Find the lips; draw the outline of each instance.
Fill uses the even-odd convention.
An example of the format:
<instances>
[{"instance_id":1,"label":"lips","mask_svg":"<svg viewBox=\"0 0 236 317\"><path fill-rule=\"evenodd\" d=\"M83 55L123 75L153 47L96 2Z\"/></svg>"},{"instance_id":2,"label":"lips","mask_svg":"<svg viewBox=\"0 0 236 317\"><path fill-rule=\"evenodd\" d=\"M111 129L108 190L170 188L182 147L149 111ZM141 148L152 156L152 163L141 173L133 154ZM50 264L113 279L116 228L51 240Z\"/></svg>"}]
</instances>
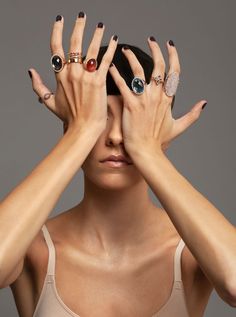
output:
<instances>
[{"instance_id":1,"label":"lips","mask_svg":"<svg viewBox=\"0 0 236 317\"><path fill-rule=\"evenodd\" d=\"M111 161L120 162L124 162L128 164L132 164L133 163L124 156L122 155L111 155L109 156L99 162Z\"/></svg>"}]
</instances>

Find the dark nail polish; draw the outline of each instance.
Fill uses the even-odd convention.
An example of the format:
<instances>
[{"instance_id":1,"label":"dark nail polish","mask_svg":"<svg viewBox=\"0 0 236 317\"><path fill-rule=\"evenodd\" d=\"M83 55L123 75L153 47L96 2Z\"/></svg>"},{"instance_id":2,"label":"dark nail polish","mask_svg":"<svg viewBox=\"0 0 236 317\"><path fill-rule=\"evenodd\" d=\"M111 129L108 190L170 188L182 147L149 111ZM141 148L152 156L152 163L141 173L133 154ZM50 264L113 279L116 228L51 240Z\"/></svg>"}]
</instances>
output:
<instances>
[{"instance_id":1,"label":"dark nail polish","mask_svg":"<svg viewBox=\"0 0 236 317\"><path fill-rule=\"evenodd\" d=\"M155 41L157 40L153 37L155 36L151 36L150 39L151 41Z\"/></svg>"},{"instance_id":2,"label":"dark nail polish","mask_svg":"<svg viewBox=\"0 0 236 317\"><path fill-rule=\"evenodd\" d=\"M123 48L124 49L126 50L130 48L129 47L128 45L124 45Z\"/></svg>"},{"instance_id":3,"label":"dark nail polish","mask_svg":"<svg viewBox=\"0 0 236 317\"><path fill-rule=\"evenodd\" d=\"M100 21L97 25L98 28L103 28L103 23L101 22Z\"/></svg>"},{"instance_id":4,"label":"dark nail polish","mask_svg":"<svg viewBox=\"0 0 236 317\"><path fill-rule=\"evenodd\" d=\"M174 46L175 46L173 41L171 40L169 40L169 45Z\"/></svg>"},{"instance_id":5,"label":"dark nail polish","mask_svg":"<svg viewBox=\"0 0 236 317\"><path fill-rule=\"evenodd\" d=\"M111 62L110 67L114 66L113 62L112 64Z\"/></svg>"},{"instance_id":6,"label":"dark nail polish","mask_svg":"<svg viewBox=\"0 0 236 317\"><path fill-rule=\"evenodd\" d=\"M61 15L57 15L56 17L56 21L61 21L62 20L62 16Z\"/></svg>"},{"instance_id":7,"label":"dark nail polish","mask_svg":"<svg viewBox=\"0 0 236 317\"><path fill-rule=\"evenodd\" d=\"M118 37L119 36L115 35L113 36L113 40L117 41Z\"/></svg>"},{"instance_id":8,"label":"dark nail polish","mask_svg":"<svg viewBox=\"0 0 236 317\"><path fill-rule=\"evenodd\" d=\"M203 104L202 109L202 111L207 104L207 102Z\"/></svg>"},{"instance_id":9,"label":"dark nail polish","mask_svg":"<svg viewBox=\"0 0 236 317\"><path fill-rule=\"evenodd\" d=\"M30 70L28 70L28 75L29 73L30 78L32 78L32 74Z\"/></svg>"},{"instance_id":10,"label":"dark nail polish","mask_svg":"<svg viewBox=\"0 0 236 317\"><path fill-rule=\"evenodd\" d=\"M84 16L84 12L80 11L82 12L79 12L78 16L79 18L83 18Z\"/></svg>"}]
</instances>

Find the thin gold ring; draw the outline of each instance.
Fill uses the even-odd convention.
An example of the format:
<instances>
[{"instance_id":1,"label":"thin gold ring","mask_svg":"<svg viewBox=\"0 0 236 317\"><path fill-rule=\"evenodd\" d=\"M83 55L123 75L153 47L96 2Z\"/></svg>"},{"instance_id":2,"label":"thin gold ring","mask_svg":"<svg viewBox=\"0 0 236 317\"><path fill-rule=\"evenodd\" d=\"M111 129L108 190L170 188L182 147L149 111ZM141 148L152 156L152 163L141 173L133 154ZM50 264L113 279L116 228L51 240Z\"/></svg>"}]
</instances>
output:
<instances>
[{"instance_id":1,"label":"thin gold ring","mask_svg":"<svg viewBox=\"0 0 236 317\"><path fill-rule=\"evenodd\" d=\"M80 52L70 52L68 53L69 57L67 62L68 64L73 63L78 63L83 64L82 55L82 53Z\"/></svg>"},{"instance_id":2,"label":"thin gold ring","mask_svg":"<svg viewBox=\"0 0 236 317\"><path fill-rule=\"evenodd\" d=\"M164 81L160 75L156 76L152 76L151 79L153 79L158 87L159 84L164 84Z\"/></svg>"}]
</instances>

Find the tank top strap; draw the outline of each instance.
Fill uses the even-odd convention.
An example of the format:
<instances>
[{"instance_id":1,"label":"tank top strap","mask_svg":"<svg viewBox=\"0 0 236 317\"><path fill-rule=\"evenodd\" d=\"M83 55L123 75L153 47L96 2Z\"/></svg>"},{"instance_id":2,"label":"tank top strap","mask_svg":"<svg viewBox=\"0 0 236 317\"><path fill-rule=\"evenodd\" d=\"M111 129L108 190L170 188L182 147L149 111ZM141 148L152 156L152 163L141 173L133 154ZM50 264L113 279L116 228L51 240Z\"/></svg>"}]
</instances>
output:
<instances>
[{"instance_id":1,"label":"tank top strap","mask_svg":"<svg viewBox=\"0 0 236 317\"><path fill-rule=\"evenodd\" d=\"M185 243L182 238L181 238L177 246L174 259L174 281L176 282L180 282L182 281L181 266L181 257L182 251L185 245Z\"/></svg>"},{"instance_id":2,"label":"tank top strap","mask_svg":"<svg viewBox=\"0 0 236 317\"><path fill-rule=\"evenodd\" d=\"M48 247L49 253L48 263L47 270L47 275L55 275L55 248L52 240L48 230L45 224L42 227L42 229L46 243Z\"/></svg>"}]
</instances>

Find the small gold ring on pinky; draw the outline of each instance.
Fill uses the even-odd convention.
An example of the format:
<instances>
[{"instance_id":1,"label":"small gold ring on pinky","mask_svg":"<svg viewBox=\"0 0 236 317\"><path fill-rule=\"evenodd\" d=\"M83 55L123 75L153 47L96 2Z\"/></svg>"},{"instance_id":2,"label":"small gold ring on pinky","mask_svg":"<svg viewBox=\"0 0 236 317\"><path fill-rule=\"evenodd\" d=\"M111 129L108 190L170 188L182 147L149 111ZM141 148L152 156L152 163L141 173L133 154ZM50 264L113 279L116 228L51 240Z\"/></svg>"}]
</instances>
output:
<instances>
[{"instance_id":1,"label":"small gold ring on pinky","mask_svg":"<svg viewBox=\"0 0 236 317\"><path fill-rule=\"evenodd\" d=\"M41 103L43 103L43 100L48 100L51 96L52 95L54 95L54 93L52 92L48 93L45 93L42 100L41 96L40 98L39 96L38 101Z\"/></svg>"},{"instance_id":2,"label":"small gold ring on pinky","mask_svg":"<svg viewBox=\"0 0 236 317\"><path fill-rule=\"evenodd\" d=\"M164 84L164 80L162 79L160 75L156 76L152 76L151 79L153 79L158 87L159 84Z\"/></svg>"}]
</instances>

